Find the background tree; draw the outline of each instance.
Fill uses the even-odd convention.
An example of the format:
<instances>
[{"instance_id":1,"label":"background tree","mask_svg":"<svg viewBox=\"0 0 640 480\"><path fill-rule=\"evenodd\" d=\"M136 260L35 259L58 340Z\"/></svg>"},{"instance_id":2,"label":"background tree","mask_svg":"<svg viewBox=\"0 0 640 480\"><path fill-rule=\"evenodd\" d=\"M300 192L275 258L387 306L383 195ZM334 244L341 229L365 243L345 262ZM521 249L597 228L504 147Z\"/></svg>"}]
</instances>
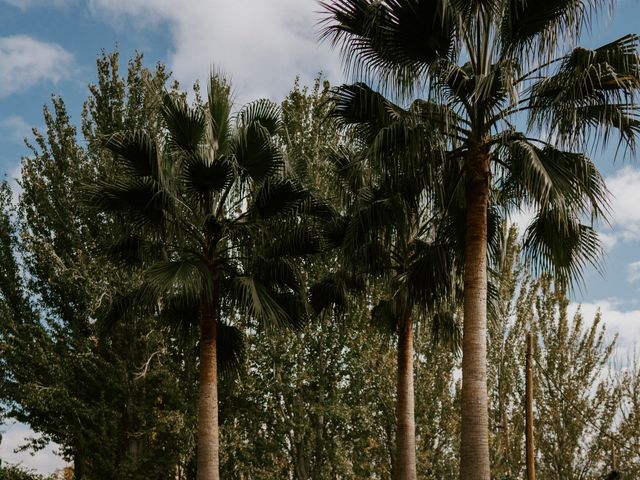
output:
<instances>
[{"instance_id":1,"label":"background tree","mask_svg":"<svg viewBox=\"0 0 640 480\"><path fill-rule=\"evenodd\" d=\"M612 361L615 338L607 339L600 314L586 322L579 310L573 316L569 314L567 294L547 277L533 279L519 257L520 248L513 228L507 235L505 254L499 265L501 272L500 318L490 328L489 356L490 428L492 432L492 475L498 478L525 478L524 409L526 366L526 333L532 332L534 339L534 415L537 474L544 478L557 479L603 478L610 469L610 455L617 428L616 416L620 413L620 390L613 378L616 374Z\"/></svg>"},{"instance_id":2,"label":"background tree","mask_svg":"<svg viewBox=\"0 0 640 480\"><path fill-rule=\"evenodd\" d=\"M621 141L633 149L640 124L634 102L640 85L637 36L630 34L592 51L577 47L568 53L565 46L577 43L584 26L600 12L600 2L535 3L510 0L483 2L455 2L339 0L323 3L328 19L323 35L340 45L349 70L405 94L427 90L430 98L443 108L427 109L426 119L449 134L452 187L449 204L466 212L466 220L460 226L465 235L461 479L490 479L486 358L487 306L487 243L489 206L497 200L491 190L496 186L508 206L531 205L537 214L525 234L524 251L539 270L551 270L560 283L579 276L583 266L598 256L599 246L596 233L579 219L601 217L606 207L606 190L593 162L580 152L594 143L606 145L614 132L619 133ZM529 118L517 114L527 111Z\"/></svg>"},{"instance_id":3,"label":"background tree","mask_svg":"<svg viewBox=\"0 0 640 480\"><path fill-rule=\"evenodd\" d=\"M113 232L111 224L89 212L79 199L79 188L87 180L111 170L110 158L97 149L97 138L132 122L149 129L155 129L147 81L167 81L167 75L161 66L154 73L144 68L140 54L130 62L126 79L119 74L118 52L98 57L98 82L90 87L91 94L83 114L84 147L61 99L53 98L51 107L44 108L45 133L35 132L30 156L23 158L20 201L13 207L9 190L2 190L2 273L0 289L0 331L1 399L11 417L26 423L43 435L42 441L31 445L38 448L51 439L60 445L64 457L73 460L76 478L171 478L177 464L190 455L189 376L180 357L174 356L171 340L150 315L136 314L133 322L111 325L106 315L115 299L137 285L136 278L96 255L97 246ZM149 357L153 357L143 377L139 375Z\"/></svg>"}]
</instances>

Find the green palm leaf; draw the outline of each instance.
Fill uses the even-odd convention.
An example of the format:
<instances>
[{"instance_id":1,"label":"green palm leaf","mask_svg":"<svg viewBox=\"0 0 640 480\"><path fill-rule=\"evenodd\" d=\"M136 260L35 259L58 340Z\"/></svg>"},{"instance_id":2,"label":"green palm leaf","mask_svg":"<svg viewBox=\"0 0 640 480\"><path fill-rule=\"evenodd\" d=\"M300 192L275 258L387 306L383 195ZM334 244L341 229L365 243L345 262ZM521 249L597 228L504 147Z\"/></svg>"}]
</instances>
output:
<instances>
[{"instance_id":1,"label":"green palm leaf","mask_svg":"<svg viewBox=\"0 0 640 480\"><path fill-rule=\"evenodd\" d=\"M573 279L581 280L584 270L587 265L599 266L599 261L602 257L602 248L597 233L592 227L580 223L576 217L556 209L541 210L524 233L523 253L537 272L553 272L556 282L562 285L569 285Z\"/></svg>"},{"instance_id":2,"label":"green palm leaf","mask_svg":"<svg viewBox=\"0 0 640 480\"><path fill-rule=\"evenodd\" d=\"M205 157L200 153L194 152L183 155L183 160L184 166L181 172L181 176L185 192L193 197L197 201L202 201L214 193L218 193L229 187L234 179L234 172L232 164L225 157L219 157L214 160Z\"/></svg>"},{"instance_id":3,"label":"green palm leaf","mask_svg":"<svg viewBox=\"0 0 640 480\"><path fill-rule=\"evenodd\" d=\"M169 132L170 144L177 149L192 153L196 151L202 142L206 128L205 116L203 111L199 109L189 108L184 98L176 95L166 93L163 97L163 106L162 113Z\"/></svg>"},{"instance_id":4,"label":"green palm leaf","mask_svg":"<svg viewBox=\"0 0 640 480\"><path fill-rule=\"evenodd\" d=\"M272 136L279 132L282 127L281 112L279 107L274 103L266 99L262 99L250 103L241 110L239 116L239 122L241 126L246 126L257 123L268 131Z\"/></svg>"},{"instance_id":5,"label":"green palm leaf","mask_svg":"<svg viewBox=\"0 0 640 480\"><path fill-rule=\"evenodd\" d=\"M423 74L430 63L440 58L452 55L454 43L453 36L455 29L454 21L445 3L440 1L396 0L381 2L370 0L339 0L331 3L325 2L320 3L328 15L322 38L328 38L335 44L342 44L341 52L347 64L358 74L372 71L378 73L383 80L388 79L390 71L396 78L404 79L415 78Z\"/></svg>"},{"instance_id":6,"label":"green palm leaf","mask_svg":"<svg viewBox=\"0 0 640 480\"><path fill-rule=\"evenodd\" d=\"M264 323L267 327L280 326L287 326L295 323L295 319L291 318L288 311L278 301L274 292L261 282L252 277L246 276L237 276L232 281L232 289L231 293L238 308L246 311L254 318Z\"/></svg>"},{"instance_id":7,"label":"green palm leaf","mask_svg":"<svg viewBox=\"0 0 640 480\"><path fill-rule=\"evenodd\" d=\"M269 130L261 125L257 122L253 122L240 128L231 146L233 153L238 164L242 170L253 180L259 182L282 171L284 164L282 155L279 149L273 142Z\"/></svg>"},{"instance_id":8,"label":"green palm leaf","mask_svg":"<svg viewBox=\"0 0 640 480\"><path fill-rule=\"evenodd\" d=\"M259 218L268 218L277 215L289 215L297 211L301 206L303 202L309 198L309 193L292 179L288 178L282 178L272 177L263 181L255 194L252 210Z\"/></svg>"},{"instance_id":9,"label":"green palm leaf","mask_svg":"<svg viewBox=\"0 0 640 480\"><path fill-rule=\"evenodd\" d=\"M127 175L134 175L140 177L149 177L155 180L159 180L158 150L155 141L145 132L135 130L131 132L118 132L111 135L104 141L104 146L118 157L119 161L119 166L124 170L120 173Z\"/></svg>"}]
</instances>

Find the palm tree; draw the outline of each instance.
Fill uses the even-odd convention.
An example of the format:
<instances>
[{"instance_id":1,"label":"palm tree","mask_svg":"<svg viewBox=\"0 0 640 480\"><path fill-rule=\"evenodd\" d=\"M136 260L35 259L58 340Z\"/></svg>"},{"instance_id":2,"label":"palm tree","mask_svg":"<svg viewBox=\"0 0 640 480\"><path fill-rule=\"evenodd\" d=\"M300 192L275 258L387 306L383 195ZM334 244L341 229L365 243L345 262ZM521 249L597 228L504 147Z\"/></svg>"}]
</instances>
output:
<instances>
[{"instance_id":1,"label":"palm tree","mask_svg":"<svg viewBox=\"0 0 640 480\"><path fill-rule=\"evenodd\" d=\"M325 232L330 244L340 244L343 267L353 274L382 281L387 295L373 309L372 316L375 323L397 336L396 450L392 466L394 480L415 480L417 475L413 375L413 343L414 325L422 319L431 319L436 335L449 334L453 344L457 344L455 318L456 264L450 237L444 229L437 230L440 220L432 202L435 166L442 163L442 149L435 146L438 140L420 119L424 103L419 100L405 110L363 85L354 85L335 89L333 99L333 114L343 126L350 141L332 151L330 158L343 192L344 215L330 223ZM353 101L367 97L366 105L356 105ZM430 156L432 161L424 162L425 156ZM316 294L318 285L311 291Z\"/></svg>"},{"instance_id":2,"label":"palm tree","mask_svg":"<svg viewBox=\"0 0 640 480\"><path fill-rule=\"evenodd\" d=\"M143 267L143 297L162 305L163 311L173 313L180 323L199 323L199 393L197 447L197 479L202 480L219 479L218 438L218 363L226 358L236 364L242 351L242 333L233 320L243 312L262 323L286 325L302 321L308 315L304 283L294 258L316 251L320 244L300 214L312 211L315 204L310 194L293 180L284 175L284 159L274 139L280 127L280 113L275 105L265 100L254 102L242 109L235 120L231 116L232 103L229 84L217 74L210 77L207 104L189 107L182 95L163 93L161 112L166 129L164 138L157 139L142 131L118 132L105 140L106 147L115 155L113 178L99 181L89 189L91 203L102 211L113 215L122 223L125 236L110 247L110 252L131 260L140 260Z\"/></svg>"},{"instance_id":3,"label":"palm tree","mask_svg":"<svg viewBox=\"0 0 640 480\"><path fill-rule=\"evenodd\" d=\"M447 178L452 180L445 205L464 208L466 219L459 227L464 235L464 303L462 385L461 480L490 479L486 371L487 275L487 221L490 204L503 205L503 212L529 205L537 214L525 232L524 253L539 270L552 270L560 283L579 279L586 263L595 262L600 250L598 238L591 225L583 222L606 215L607 193L602 178L591 160L581 152L591 147L607 145L615 132L624 146L633 152L640 125L635 99L640 85L637 35L627 35L598 48L563 50L567 44L575 44L583 30L600 10L603 3L594 1L535 2L520 0L455 1L397 0L338 0L321 4L328 14L322 35L341 47L348 69L404 96L426 91L430 99L448 112L434 109L428 120L449 136Z\"/></svg>"}]
</instances>

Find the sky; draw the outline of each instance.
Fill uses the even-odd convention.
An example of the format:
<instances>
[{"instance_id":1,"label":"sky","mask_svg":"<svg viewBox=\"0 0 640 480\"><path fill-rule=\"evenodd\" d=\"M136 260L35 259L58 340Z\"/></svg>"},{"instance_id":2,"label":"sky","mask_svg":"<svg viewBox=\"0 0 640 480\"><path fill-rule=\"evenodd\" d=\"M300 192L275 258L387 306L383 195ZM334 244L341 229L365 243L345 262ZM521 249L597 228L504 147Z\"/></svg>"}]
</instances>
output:
<instances>
[{"instance_id":1,"label":"sky","mask_svg":"<svg viewBox=\"0 0 640 480\"><path fill-rule=\"evenodd\" d=\"M65 100L74 123L79 124L82 103L88 94L87 85L96 79L95 60L101 50L112 51L118 46L123 62L137 51L143 52L146 66L165 63L183 86L191 86L196 79L205 80L212 68L225 72L232 80L238 103L264 97L280 102L299 74L303 83L310 84L320 72L334 84L344 80L339 54L318 41L319 4L314 0L0 0L0 172L15 185L21 157L30 154L22 139L30 138L32 128L42 128L42 106L50 103L51 95L61 96ZM574 310L580 304L585 317L590 318L600 309L608 331L620 333L620 346L630 351L640 340L640 165L635 158L614 158L613 152L594 152L594 157L613 196L610 226L602 226L601 233L606 249L603 272L591 270L585 276L584 286L574 294ZM32 432L25 425L7 424L0 427L4 437L0 447L0 458L45 473L63 465L53 446L33 456L12 453ZM640 0L620 0L610 16L598 22L582 44L590 48L606 43L624 34L638 32L637 22L640 17ZM523 220L528 216L524 213L515 218Z\"/></svg>"}]
</instances>

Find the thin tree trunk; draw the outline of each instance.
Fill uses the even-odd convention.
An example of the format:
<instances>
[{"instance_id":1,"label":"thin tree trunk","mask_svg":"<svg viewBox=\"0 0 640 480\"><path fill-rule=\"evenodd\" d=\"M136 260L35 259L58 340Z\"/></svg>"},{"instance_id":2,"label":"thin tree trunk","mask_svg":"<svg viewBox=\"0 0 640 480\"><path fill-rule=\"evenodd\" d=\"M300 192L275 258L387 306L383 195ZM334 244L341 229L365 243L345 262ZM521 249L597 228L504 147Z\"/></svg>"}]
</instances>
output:
<instances>
[{"instance_id":1,"label":"thin tree trunk","mask_svg":"<svg viewBox=\"0 0 640 480\"><path fill-rule=\"evenodd\" d=\"M461 417L461 453L460 476L461 480L490 480L488 430L488 406L486 362L487 298L487 216L489 185L489 155L477 152L467 159L467 180L466 191L467 206L465 256L463 345Z\"/></svg>"},{"instance_id":2,"label":"thin tree trunk","mask_svg":"<svg viewBox=\"0 0 640 480\"><path fill-rule=\"evenodd\" d=\"M526 338L527 340L526 365L526 453L527 475L527 480L535 480L535 461L534 438L533 413L533 338L531 333L528 333Z\"/></svg>"},{"instance_id":3,"label":"thin tree trunk","mask_svg":"<svg viewBox=\"0 0 640 480\"><path fill-rule=\"evenodd\" d=\"M204 304L201 319L200 357L199 384L198 425L197 440L197 480L219 480L219 442L217 376L217 301Z\"/></svg>"},{"instance_id":4,"label":"thin tree trunk","mask_svg":"<svg viewBox=\"0 0 640 480\"><path fill-rule=\"evenodd\" d=\"M73 459L73 464L74 478L80 480L84 480L85 476L84 461L84 455L80 454L79 449L76 449Z\"/></svg>"},{"instance_id":5,"label":"thin tree trunk","mask_svg":"<svg viewBox=\"0 0 640 480\"><path fill-rule=\"evenodd\" d=\"M416 480L417 476L416 469L416 452L413 375L413 328L411 315L409 311L398 328L397 389L396 424L396 480Z\"/></svg>"}]
</instances>

